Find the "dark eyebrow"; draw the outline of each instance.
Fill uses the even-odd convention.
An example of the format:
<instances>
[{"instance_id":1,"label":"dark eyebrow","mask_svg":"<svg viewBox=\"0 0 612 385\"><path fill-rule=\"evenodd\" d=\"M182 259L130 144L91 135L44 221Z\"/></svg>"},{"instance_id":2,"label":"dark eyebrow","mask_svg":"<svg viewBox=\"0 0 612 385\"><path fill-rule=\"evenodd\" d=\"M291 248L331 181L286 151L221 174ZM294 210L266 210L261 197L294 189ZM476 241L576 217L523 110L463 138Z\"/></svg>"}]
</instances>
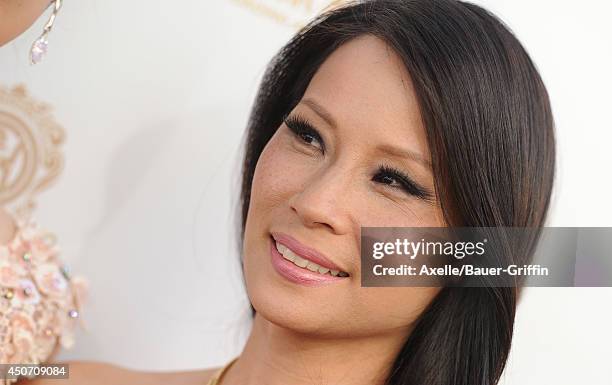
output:
<instances>
[{"instance_id":1,"label":"dark eyebrow","mask_svg":"<svg viewBox=\"0 0 612 385\"><path fill-rule=\"evenodd\" d=\"M329 125L335 129L337 125L335 120L327 110L322 106L312 99L307 98L300 101L307 106L323 119Z\"/></svg>"},{"instance_id":2,"label":"dark eyebrow","mask_svg":"<svg viewBox=\"0 0 612 385\"><path fill-rule=\"evenodd\" d=\"M423 156L415 152L395 147L391 145L383 144L378 147L379 150L394 156L403 158L407 158L415 161L430 169L432 168L431 162L423 157ZM311 98L306 98L300 101L307 106L324 120L328 124L333 128L337 128L337 123L330 113L321 105Z\"/></svg>"},{"instance_id":3,"label":"dark eyebrow","mask_svg":"<svg viewBox=\"0 0 612 385\"><path fill-rule=\"evenodd\" d=\"M382 151L395 156L400 157L407 158L415 161L419 163L427 168L432 169L431 162L427 159L426 159L421 155L415 152L408 150L406 150L389 145L384 144L377 147Z\"/></svg>"}]
</instances>

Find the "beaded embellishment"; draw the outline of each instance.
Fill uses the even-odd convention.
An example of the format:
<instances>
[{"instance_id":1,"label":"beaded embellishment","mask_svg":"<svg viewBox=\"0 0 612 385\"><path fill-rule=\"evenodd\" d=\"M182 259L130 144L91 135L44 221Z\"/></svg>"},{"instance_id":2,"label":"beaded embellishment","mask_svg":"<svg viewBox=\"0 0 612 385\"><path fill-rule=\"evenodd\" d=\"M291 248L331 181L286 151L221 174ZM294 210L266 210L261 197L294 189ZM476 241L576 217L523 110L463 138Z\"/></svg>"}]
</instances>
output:
<instances>
[{"instance_id":1,"label":"beaded embellishment","mask_svg":"<svg viewBox=\"0 0 612 385\"><path fill-rule=\"evenodd\" d=\"M36 364L45 363L58 348L71 348L74 343L74 334L77 323L86 330L81 315L81 309L87 299L89 282L80 276L72 277L67 265L61 263L58 257L58 251L54 234L40 228L33 220L17 223L17 230L12 240L6 244L0 244L0 363L11 364ZM5 379L5 384L15 383L17 379Z\"/></svg>"}]
</instances>

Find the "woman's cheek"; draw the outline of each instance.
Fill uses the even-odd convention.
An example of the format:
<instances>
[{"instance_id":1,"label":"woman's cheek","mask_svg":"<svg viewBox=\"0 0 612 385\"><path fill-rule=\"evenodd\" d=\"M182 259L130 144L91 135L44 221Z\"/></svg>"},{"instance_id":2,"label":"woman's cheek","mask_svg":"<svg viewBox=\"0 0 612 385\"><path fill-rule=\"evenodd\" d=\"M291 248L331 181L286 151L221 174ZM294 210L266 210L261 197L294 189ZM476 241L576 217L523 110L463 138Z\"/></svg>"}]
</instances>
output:
<instances>
[{"instance_id":1,"label":"woman's cheek","mask_svg":"<svg viewBox=\"0 0 612 385\"><path fill-rule=\"evenodd\" d=\"M308 154L301 153L292 147L281 138L273 138L268 143L261 154L256 167L253 184L253 189L257 189L256 194L267 201L266 204L271 204L275 205L289 199L292 194L300 190L307 182L316 168L316 164L311 161Z\"/></svg>"}]
</instances>

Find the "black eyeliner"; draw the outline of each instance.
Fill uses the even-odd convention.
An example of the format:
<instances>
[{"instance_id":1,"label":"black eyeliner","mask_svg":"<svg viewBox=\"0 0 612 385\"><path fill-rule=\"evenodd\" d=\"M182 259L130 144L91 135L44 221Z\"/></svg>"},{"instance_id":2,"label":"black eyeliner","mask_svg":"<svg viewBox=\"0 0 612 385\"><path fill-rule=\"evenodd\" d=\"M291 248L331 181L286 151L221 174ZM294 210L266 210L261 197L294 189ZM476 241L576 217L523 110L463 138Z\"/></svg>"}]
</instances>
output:
<instances>
[{"instance_id":1,"label":"black eyeliner","mask_svg":"<svg viewBox=\"0 0 612 385\"><path fill-rule=\"evenodd\" d=\"M323 153L325 150L325 145L320 134L308 120L296 113L289 115L282 119L287 126L294 134L298 136L301 134L306 133L313 136L318 140L321 145Z\"/></svg>"},{"instance_id":2,"label":"black eyeliner","mask_svg":"<svg viewBox=\"0 0 612 385\"><path fill-rule=\"evenodd\" d=\"M403 172L393 166L383 163L379 168L379 172L385 173L392 176L398 180L401 185L399 188L411 195L415 196L426 201L433 201L434 196L428 189L424 188ZM298 137L304 133L311 135L319 141L324 153L325 151L325 145L319 133L307 119L296 113L283 117L283 121L292 132Z\"/></svg>"},{"instance_id":3,"label":"black eyeliner","mask_svg":"<svg viewBox=\"0 0 612 385\"><path fill-rule=\"evenodd\" d=\"M421 199L428 201L433 201L433 195L428 189L424 188L417 183L411 178L407 175L398 169L392 166L383 163L379 168L381 172L389 174L397 178L402 185L402 189L410 194L418 197Z\"/></svg>"}]
</instances>

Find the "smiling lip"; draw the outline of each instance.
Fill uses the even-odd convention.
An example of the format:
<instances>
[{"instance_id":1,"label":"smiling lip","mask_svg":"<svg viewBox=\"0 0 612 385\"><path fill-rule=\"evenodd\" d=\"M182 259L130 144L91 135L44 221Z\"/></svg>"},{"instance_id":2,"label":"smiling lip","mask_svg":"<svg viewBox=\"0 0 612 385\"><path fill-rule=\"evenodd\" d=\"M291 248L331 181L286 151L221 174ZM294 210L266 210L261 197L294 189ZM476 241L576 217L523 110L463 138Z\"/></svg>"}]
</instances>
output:
<instances>
[{"instance_id":1,"label":"smiling lip","mask_svg":"<svg viewBox=\"0 0 612 385\"><path fill-rule=\"evenodd\" d=\"M324 255L316 250L306 246L301 243L294 238L287 234L278 232L271 232L272 237L277 241L288 247L292 251L299 256L331 270L344 271L328 258Z\"/></svg>"},{"instance_id":2,"label":"smiling lip","mask_svg":"<svg viewBox=\"0 0 612 385\"><path fill-rule=\"evenodd\" d=\"M278 273L286 279L292 282L307 286L314 286L322 284L331 283L345 279L346 277L333 276L328 274L321 274L298 266L284 258L276 248L276 242L274 238L270 236L270 247L271 261L274 268Z\"/></svg>"}]
</instances>

